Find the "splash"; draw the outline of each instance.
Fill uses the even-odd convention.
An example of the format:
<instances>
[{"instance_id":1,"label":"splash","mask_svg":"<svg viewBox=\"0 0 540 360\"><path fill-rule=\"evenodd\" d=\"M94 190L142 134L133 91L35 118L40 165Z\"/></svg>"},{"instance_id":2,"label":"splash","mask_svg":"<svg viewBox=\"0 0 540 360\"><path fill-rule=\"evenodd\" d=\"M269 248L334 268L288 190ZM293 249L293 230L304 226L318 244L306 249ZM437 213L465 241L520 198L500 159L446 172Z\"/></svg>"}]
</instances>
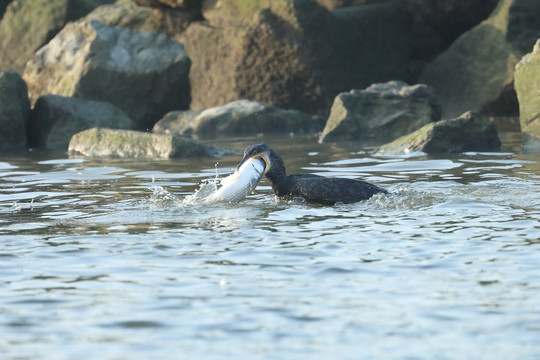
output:
<instances>
[{"instance_id":1,"label":"splash","mask_svg":"<svg viewBox=\"0 0 540 360\"><path fill-rule=\"evenodd\" d=\"M192 194L185 197L182 202L185 205L191 205L203 202L218 190L218 187L220 183L221 179L217 176L213 179L209 179L205 180L200 184L198 189Z\"/></svg>"},{"instance_id":2,"label":"splash","mask_svg":"<svg viewBox=\"0 0 540 360\"><path fill-rule=\"evenodd\" d=\"M179 198L174 194L168 191L161 186L154 185L148 189L152 191L152 196L151 194L150 199L151 203L161 203L165 201L179 201Z\"/></svg>"}]
</instances>

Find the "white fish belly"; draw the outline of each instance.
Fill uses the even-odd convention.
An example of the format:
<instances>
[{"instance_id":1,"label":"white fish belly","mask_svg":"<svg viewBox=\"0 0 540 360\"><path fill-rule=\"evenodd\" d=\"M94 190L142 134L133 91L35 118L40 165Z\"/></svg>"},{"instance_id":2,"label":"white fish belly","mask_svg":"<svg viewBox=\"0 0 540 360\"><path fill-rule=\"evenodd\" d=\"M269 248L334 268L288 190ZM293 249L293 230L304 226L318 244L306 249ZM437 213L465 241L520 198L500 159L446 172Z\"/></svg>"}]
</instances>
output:
<instances>
[{"instance_id":1,"label":"white fish belly","mask_svg":"<svg viewBox=\"0 0 540 360\"><path fill-rule=\"evenodd\" d=\"M264 173L265 168L263 163L258 159L248 159L236 172L221 180L221 187L214 193L205 199L208 201L216 201L237 202L245 198L255 187Z\"/></svg>"}]
</instances>

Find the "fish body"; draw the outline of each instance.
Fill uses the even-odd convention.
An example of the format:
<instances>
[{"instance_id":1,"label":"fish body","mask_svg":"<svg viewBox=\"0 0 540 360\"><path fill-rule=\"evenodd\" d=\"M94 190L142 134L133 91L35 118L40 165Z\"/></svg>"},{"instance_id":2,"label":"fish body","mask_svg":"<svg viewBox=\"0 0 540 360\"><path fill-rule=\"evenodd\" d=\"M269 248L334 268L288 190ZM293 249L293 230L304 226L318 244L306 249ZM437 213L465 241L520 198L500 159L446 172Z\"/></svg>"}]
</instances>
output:
<instances>
[{"instance_id":1,"label":"fish body","mask_svg":"<svg viewBox=\"0 0 540 360\"><path fill-rule=\"evenodd\" d=\"M221 180L219 189L205 199L205 201L212 202L218 201L233 202L237 202L241 200L254 190L266 172L266 165L263 159L259 158L253 158L244 162L240 167L236 169L234 173Z\"/></svg>"}]
</instances>

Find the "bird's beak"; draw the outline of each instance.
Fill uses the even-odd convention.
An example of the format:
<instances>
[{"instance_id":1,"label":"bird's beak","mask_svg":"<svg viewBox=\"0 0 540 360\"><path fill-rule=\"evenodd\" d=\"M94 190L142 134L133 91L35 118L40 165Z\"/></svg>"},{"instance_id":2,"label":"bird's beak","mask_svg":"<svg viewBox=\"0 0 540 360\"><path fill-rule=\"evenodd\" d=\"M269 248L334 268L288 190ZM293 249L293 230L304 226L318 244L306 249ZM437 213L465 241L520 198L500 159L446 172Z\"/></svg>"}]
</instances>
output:
<instances>
[{"instance_id":1,"label":"bird's beak","mask_svg":"<svg viewBox=\"0 0 540 360\"><path fill-rule=\"evenodd\" d=\"M259 177L256 183L253 187L252 192L253 192L260 182L265 174L270 170L270 163L269 158L267 154L257 154L259 155L251 156L244 156L244 157L237 166L236 168L236 172L238 172L243 164L248 160L250 159L257 160L262 162L264 166L264 170L259 175Z\"/></svg>"}]
</instances>

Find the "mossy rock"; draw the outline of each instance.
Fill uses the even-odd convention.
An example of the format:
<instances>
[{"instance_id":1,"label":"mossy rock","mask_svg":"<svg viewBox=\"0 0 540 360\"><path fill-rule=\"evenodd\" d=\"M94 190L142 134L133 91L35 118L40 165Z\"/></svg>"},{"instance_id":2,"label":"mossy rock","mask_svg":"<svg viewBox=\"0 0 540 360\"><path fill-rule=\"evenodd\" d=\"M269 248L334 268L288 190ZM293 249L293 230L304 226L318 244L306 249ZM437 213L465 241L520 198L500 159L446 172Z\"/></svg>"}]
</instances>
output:
<instances>
[{"instance_id":1,"label":"mossy rock","mask_svg":"<svg viewBox=\"0 0 540 360\"><path fill-rule=\"evenodd\" d=\"M176 135L158 134L137 131L125 130L116 130L100 128L92 128L73 135L69 145L69 154L72 156L81 156L107 158L134 158L157 159L166 159L184 157L213 156L219 156L229 154L237 154L238 152L209 145L200 142L189 138Z\"/></svg>"},{"instance_id":2,"label":"mossy rock","mask_svg":"<svg viewBox=\"0 0 540 360\"><path fill-rule=\"evenodd\" d=\"M22 73L26 62L31 58L36 51L54 37L63 27L67 22L75 20L85 15L98 6L99 1L81 0L15 0L8 5L0 26L0 68L13 70Z\"/></svg>"},{"instance_id":3,"label":"mossy rock","mask_svg":"<svg viewBox=\"0 0 540 360\"><path fill-rule=\"evenodd\" d=\"M536 44L532 52L524 56L516 66L515 77L515 86L519 102L521 131L524 135L523 140L523 148L530 150L534 150L539 147L540 141L540 38Z\"/></svg>"}]
</instances>

